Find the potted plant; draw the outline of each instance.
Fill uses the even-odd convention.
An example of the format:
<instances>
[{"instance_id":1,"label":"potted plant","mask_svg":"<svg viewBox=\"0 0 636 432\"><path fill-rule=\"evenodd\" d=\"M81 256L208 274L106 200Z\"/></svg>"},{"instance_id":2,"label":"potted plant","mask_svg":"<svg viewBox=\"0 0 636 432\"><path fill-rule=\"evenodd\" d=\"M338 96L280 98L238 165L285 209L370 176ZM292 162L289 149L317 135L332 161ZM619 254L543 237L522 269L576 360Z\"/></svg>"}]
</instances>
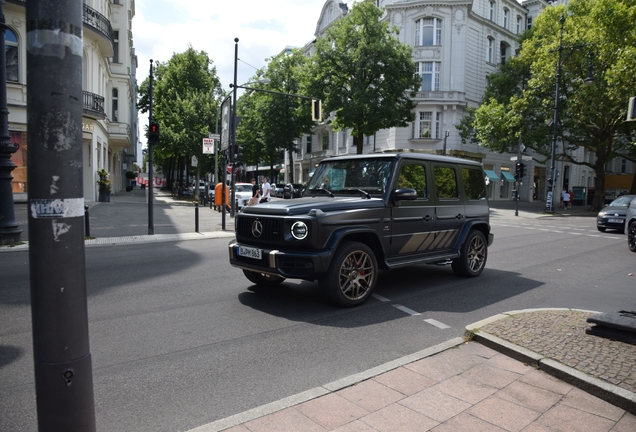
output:
<instances>
[{"instance_id":1,"label":"potted plant","mask_svg":"<svg viewBox=\"0 0 636 432\"><path fill-rule=\"evenodd\" d=\"M99 194L98 201L101 202L110 202L111 186L111 181L109 178L109 173L105 169L101 169L97 171L99 177L97 181Z\"/></svg>"}]
</instances>

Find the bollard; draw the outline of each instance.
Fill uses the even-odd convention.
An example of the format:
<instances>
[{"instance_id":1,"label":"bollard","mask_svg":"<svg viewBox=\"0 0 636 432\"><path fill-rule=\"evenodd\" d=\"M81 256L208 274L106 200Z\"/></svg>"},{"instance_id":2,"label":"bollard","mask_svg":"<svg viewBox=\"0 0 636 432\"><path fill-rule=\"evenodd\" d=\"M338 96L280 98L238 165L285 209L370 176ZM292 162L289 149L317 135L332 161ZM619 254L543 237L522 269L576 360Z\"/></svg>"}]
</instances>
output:
<instances>
[{"instance_id":1,"label":"bollard","mask_svg":"<svg viewBox=\"0 0 636 432\"><path fill-rule=\"evenodd\" d=\"M84 214L85 220L85 237L90 237L90 231L89 212L89 206L85 205L85 216Z\"/></svg>"},{"instance_id":2,"label":"bollard","mask_svg":"<svg viewBox=\"0 0 636 432\"><path fill-rule=\"evenodd\" d=\"M195 203L195 232L199 233L199 208L198 203Z\"/></svg>"}]
</instances>

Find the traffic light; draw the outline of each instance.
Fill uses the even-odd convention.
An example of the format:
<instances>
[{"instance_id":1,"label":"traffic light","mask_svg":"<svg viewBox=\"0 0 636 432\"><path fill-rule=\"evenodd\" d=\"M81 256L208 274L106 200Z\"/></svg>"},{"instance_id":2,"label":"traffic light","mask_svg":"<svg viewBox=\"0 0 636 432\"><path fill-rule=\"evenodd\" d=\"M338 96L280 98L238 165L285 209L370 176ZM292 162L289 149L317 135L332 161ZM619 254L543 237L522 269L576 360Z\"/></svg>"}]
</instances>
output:
<instances>
[{"instance_id":1,"label":"traffic light","mask_svg":"<svg viewBox=\"0 0 636 432\"><path fill-rule=\"evenodd\" d=\"M159 142L159 125L157 122L153 122L150 124L149 133L149 139L150 143L154 144L158 142Z\"/></svg>"},{"instance_id":2,"label":"traffic light","mask_svg":"<svg viewBox=\"0 0 636 432\"><path fill-rule=\"evenodd\" d=\"M319 99L312 99L312 120L315 121L320 121L322 117L321 106L321 100Z\"/></svg>"},{"instance_id":3,"label":"traffic light","mask_svg":"<svg viewBox=\"0 0 636 432\"><path fill-rule=\"evenodd\" d=\"M521 178L525 177L525 173L526 167L524 163L521 163L520 175L520 179Z\"/></svg>"},{"instance_id":4,"label":"traffic light","mask_svg":"<svg viewBox=\"0 0 636 432\"><path fill-rule=\"evenodd\" d=\"M515 179L520 182L525 175L525 164L521 162L517 162L516 164L515 171Z\"/></svg>"},{"instance_id":5,"label":"traffic light","mask_svg":"<svg viewBox=\"0 0 636 432\"><path fill-rule=\"evenodd\" d=\"M235 161L243 156L243 152L244 148L242 146L238 146L238 144L235 148L236 151L235 156Z\"/></svg>"}]
</instances>

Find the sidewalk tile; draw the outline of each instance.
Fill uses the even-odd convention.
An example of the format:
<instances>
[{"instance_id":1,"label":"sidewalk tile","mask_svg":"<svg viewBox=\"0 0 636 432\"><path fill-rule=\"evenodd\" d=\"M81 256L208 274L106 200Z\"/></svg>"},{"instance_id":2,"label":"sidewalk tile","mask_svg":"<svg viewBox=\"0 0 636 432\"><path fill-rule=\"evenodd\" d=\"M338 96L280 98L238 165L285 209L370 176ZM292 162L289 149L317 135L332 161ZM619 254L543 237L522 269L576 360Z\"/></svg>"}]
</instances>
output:
<instances>
[{"instance_id":1,"label":"sidewalk tile","mask_svg":"<svg viewBox=\"0 0 636 432\"><path fill-rule=\"evenodd\" d=\"M515 432L521 431L539 417L541 414L532 410L493 396L486 399L467 410L467 413L488 422L496 425L508 431Z\"/></svg>"},{"instance_id":2,"label":"sidewalk tile","mask_svg":"<svg viewBox=\"0 0 636 432\"><path fill-rule=\"evenodd\" d=\"M462 352L469 355L474 355L482 357L489 359L493 357L501 355L496 351L479 343L468 343L464 343L457 348Z\"/></svg>"},{"instance_id":3,"label":"sidewalk tile","mask_svg":"<svg viewBox=\"0 0 636 432\"><path fill-rule=\"evenodd\" d=\"M429 388L424 390L401 401L398 403L439 422L443 422L471 407L470 404L433 388Z\"/></svg>"},{"instance_id":4,"label":"sidewalk tile","mask_svg":"<svg viewBox=\"0 0 636 432\"><path fill-rule=\"evenodd\" d=\"M409 396L438 383L438 382L413 371L403 367L401 367L385 373L374 378L374 380L403 394Z\"/></svg>"},{"instance_id":5,"label":"sidewalk tile","mask_svg":"<svg viewBox=\"0 0 636 432\"><path fill-rule=\"evenodd\" d=\"M239 425L228 429L226 429L222 432L251 432L248 428L243 425Z\"/></svg>"},{"instance_id":6,"label":"sidewalk tile","mask_svg":"<svg viewBox=\"0 0 636 432\"><path fill-rule=\"evenodd\" d=\"M377 430L359 420L357 420L352 422L333 430L332 432L377 432Z\"/></svg>"},{"instance_id":7,"label":"sidewalk tile","mask_svg":"<svg viewBox=\"0 0 636 432\"><path fill-rule=\"evenodd\" d=\"M348 387L337 392L337 394L354 403L360 407L370 412L376 411L400 400L406 397L405 395L384 385L373 380L367 380L355 385Z\"/></svg>"},{"instance_id":8,"label":"sidewalk tile","mask_svg":"<svg viewBox=\"0 0 636 432\"><path fill-rule=\"evenodd\" d=\"M519 381L516 381L494 394L499 398L521 405L538 412L543 413L548 410L561 400L562 396L544 389L527 384Z\"/></svg>"},{"instance_id":9,"label":"sidewalk tile","mask_svg":"<svg viewBox=\"0 0 636 432\"><path fill-rule=\"evenodd\" d=\"M380 432L417 432L426 431L438 425L439 423L417 412L398 404L394 404L361 418L362 421Z\"/></svg>"},{"instance_id":10,"label":"sidewalk tile","mask_svg":"<svg viewBox=\"0 0 636 432\"><path fill-rule=\"evenodd\" d=\"M611 430L615 422L602 417L591 414L568 406L563 404L559 403L537 419L538 423L543 424L557 431L564 432L606 432Z\"/></svg>"},{"instance_id":11,"label":"sidewalk tile","mask_svg":"<svg viewBox=\"0 0 636 432\"><path fill-rule=\"evenodd\" d=\"M515 373L489 366L485 364L480 364L464 372L460 376L470 380L476 381L486 385L500 389L505 387L520 377L520 375Z\"/></svg>"},{"instance_id":12,"label":"sidewalk tile","mask_svg":"<svg viewBox=\"0 0 636 432\"><path fill-rule=\"evenodd\" d=\"M273 431L304 432L323 432L327 430L302 414L293 407L291 407L245 423L245 425L250 432L268 432Z\"/></svg>"},{"instance_id":13,"label":"sidewalk tile","mask_svg":"<svg viewBox=\"0 0 636 432\"><path fill-rule=\"evenodd\" d=\"M507 432L503 429L466 413L461 413L442 424L432 429L431 432L456 432L460 431L481 432Z\"/></svg>"},{"instance_id":14,"label":"sidewalk tile","mask_svg":"<svg viewBox=\"0 0 636 432\"><path fill-rule=\"evenodd\" d=\"M563 398L562 403L582 411L601 416L614 421L618 421L624 413L624 410L613 405L577 388L575 388Z\"/></svg>"},{"instance_id":15,"label":"sidewalk tile","mask_svg":"<svg viewBox=\"0 0 636 432\"><path fill-rule=\"evenodd\" d=\"M368 414L368 411L358 406L338 394L332 393L322 397L308 401L296 406L299 412L328 430L334 429L340 426L344 425Z\"/></svg>"},{"instance_id":16,"label":"sidewalk tile","mask_svg":"<svg viewBox=\"0 0 636 432\"><path fill-rule=\"evenodd\" d=\"M574 387L573 386L555 378L542 371L534 369L523 376L519 381L559 394L564 395L571 391Z\"/></svg>"},{"instance_id":17,"label":"sidewalk tile","mask_svg":"<svg viewBox=\"0 0 636 432\"><path fill-rule=\"evenodd\" d=\"M458 376L446 380L437 385L432 388L440 391L472 404L475 404L495 393L497 389L488 385Z\"/></svg>"},{"instance_id":18,"label":"sidewalk tile","mask_svg":"<svg viewBox=\"0 0 636 432\"><path fill-rule=\"evenodd\" d=\"M503 354L498 354L488 359L485 363L486 365L502 369L522 375L534 370L532 367L519 361L512 358Z\"/></svg>"},{"instance_id":19,"label":"sidewalk tile","mask_svg":"<svg viewBox=\"0 0 636 432\"><path fill-rule=\"evenodd\" d=\"M612 430L612 432L631 432L636 431L636 416L630 413L626 412L621 419L617 422L615 426Z\"/></svg>"},{"instance_id":20,"label":"sidewalk tile","mask_svg":"<svg viewBox=\"0 0 636 432\"><path fill-rule=\"evenodd\" d=\"M437 355L420 360L405 366L406 368L432 379L442 381L451 377L458 375L476 365L485 362L485 358L474 355L467 354L456 348L452 348Z\"/></svg>"}]
</instances>

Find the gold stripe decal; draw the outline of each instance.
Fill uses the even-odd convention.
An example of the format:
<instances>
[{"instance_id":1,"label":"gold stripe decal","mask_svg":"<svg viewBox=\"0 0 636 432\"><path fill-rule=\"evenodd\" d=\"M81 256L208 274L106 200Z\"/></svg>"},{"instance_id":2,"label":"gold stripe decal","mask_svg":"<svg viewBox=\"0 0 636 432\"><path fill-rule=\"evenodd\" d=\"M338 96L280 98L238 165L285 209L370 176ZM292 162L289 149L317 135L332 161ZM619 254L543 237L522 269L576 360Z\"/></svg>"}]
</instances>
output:
<instances>
[{"instance_id":1,"label":"gold stripe decal","mask_svg":"<svg viewBox=\"0 0 636 432\"><path fill-rule=\"evenodd\" d=\"M422 243L424 241L429 237L434 238L434 233L414 233L400 251L400 254L406 253L410 253L415 252Z\"/></svg>"},{"instance_id":2,"label":"gold stripe decal","mask_svg":"<svg viewBox=\"0 0 636 432\"><path fill-rule=\"evenodd\" d=\"M439 231L424 233L413 233L407 242L399 252L401 254L418 252L422 252L430 250L451 248L458 234L459 230L448 230L446 231Z\"/></svg>"}]
</instances>

